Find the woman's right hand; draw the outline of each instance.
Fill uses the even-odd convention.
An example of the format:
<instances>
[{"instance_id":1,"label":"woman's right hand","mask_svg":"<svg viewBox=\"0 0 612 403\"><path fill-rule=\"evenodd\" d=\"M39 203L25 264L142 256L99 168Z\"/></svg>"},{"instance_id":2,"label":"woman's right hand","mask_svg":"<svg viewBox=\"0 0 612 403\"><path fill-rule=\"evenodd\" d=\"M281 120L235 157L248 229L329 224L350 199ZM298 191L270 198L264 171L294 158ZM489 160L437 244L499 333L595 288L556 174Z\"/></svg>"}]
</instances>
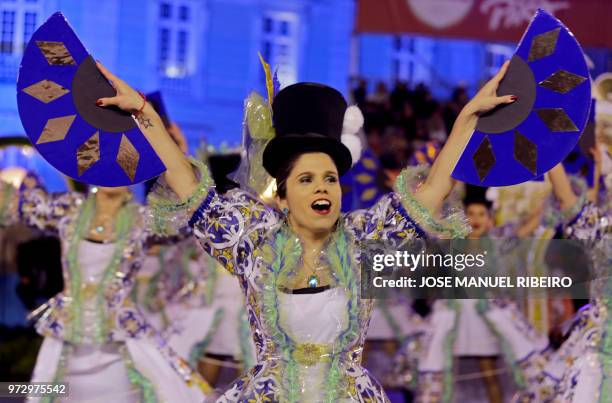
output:
<instances>
[{"instance_id":1,"label":"woman's right hand","mask_svg":"<svg viewBox=\"0 0 612 403\"><path fill-rule=\"evenodd\" d=\"M151 105L145 102L142 96L125 82L114 75L98 62L97 65L100 71L112 84L117 93L114 97L100 98L97 102L98 106L103 107L112 105L135 115L139 128L164 164L166 168L164 176L169 186L180 199L184 201L192 194L198 183L191 164L166 129L160 117Z\"/></svg>"}]
</instances>

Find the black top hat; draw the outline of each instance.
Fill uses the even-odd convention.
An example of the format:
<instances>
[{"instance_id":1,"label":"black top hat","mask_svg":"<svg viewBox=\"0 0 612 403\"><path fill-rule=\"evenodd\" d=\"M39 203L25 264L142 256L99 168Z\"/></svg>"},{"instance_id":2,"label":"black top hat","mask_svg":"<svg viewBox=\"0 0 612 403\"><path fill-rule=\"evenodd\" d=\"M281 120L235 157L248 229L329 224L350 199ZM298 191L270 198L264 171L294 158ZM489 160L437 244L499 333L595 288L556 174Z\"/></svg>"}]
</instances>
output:
<instances>
[{"instance_id":1,"label":"black top hat","mask_svg":"<svg viewBox=\"0 0 612 403\"><path fill-rule=\"evenodd\" d=\"M263 156L263 166L271 176L276 178L278 170L284 161L298 154L309 152L323 152L328 154L334 161L341 176L351 168L352 158L349 150L341 141L344 116L347 109L347 104L343 96L337 90L325 85L313 83L298 83L287 87L278 93L274 98L272 106L273 112L273 118L276 135L266 146Z\"/></svg>"},{"instance_id":2,"label":"black top hat","mask_svg":"<svg viewBox=\"0 0 612 403\"><path fill-rule=\"evenodd\" d=\"M487 187L483 187L467 184L466 187L466 191L463 203L465 207L469 206L471 204L481 204L485 206L485 207L490 210L494 204L486 198Z\"/></svg>"},{"instance_id":3,"label":"black top hat","mask_svg":"<svg viewBox=\"0 0 612 403\"><path fill-rule=\"evenodd\" d=\"M229 154L213 154L208 157L208 162L215 185L220 193L224 193L233 188L240 186L226 177L238 168L241 158L239 153L231 153Z\"/></svg>"}]
</instances>

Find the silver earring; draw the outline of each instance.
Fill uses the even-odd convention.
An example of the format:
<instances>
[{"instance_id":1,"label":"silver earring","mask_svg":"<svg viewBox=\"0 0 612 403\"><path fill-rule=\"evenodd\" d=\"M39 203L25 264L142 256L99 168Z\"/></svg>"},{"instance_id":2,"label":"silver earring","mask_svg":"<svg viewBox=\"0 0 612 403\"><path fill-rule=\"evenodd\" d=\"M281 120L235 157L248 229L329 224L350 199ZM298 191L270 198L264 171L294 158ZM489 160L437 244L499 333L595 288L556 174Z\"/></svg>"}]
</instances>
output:
<instances>
[{"instance_id":1,"label":"silver earring","mask_svg":"<svg viewBox=\"0 0 612 403\"><path fill-rule=\"evenodd\" d=\"M282 210L282 212L284 215L288 215L289 211L290 210L286 207L285 206Z\"/></svg>"}]
</instances>

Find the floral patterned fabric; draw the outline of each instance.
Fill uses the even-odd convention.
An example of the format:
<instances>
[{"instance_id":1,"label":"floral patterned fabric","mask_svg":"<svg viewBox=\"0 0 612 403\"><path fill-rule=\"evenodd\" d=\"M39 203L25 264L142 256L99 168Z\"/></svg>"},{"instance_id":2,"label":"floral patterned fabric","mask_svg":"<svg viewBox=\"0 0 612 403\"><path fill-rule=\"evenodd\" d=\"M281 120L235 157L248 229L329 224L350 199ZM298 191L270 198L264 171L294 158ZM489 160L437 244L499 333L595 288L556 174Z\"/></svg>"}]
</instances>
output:
<instances>
[{"instance_id":1,"label":"floral patterned fabric","mask_svg":"<svg viewBox=\"0 0 612 403\"><path fill-rule=\"evenodd\" d=\"M591 203L585 203L580 211L565 227L565 232L569 239L577 239L585 241L597 275L591 286L591 305L582 312L567 342L568 346L562 346L560 351L568 365L562 375L553 401L566 402L581 402L585 401L606 402L612 398L612 337L609 311L612 307L612 282L609 277L612 266L612 241L611 237L612 219L610 212L597 207Z\"/></svg>"}]
</instances>

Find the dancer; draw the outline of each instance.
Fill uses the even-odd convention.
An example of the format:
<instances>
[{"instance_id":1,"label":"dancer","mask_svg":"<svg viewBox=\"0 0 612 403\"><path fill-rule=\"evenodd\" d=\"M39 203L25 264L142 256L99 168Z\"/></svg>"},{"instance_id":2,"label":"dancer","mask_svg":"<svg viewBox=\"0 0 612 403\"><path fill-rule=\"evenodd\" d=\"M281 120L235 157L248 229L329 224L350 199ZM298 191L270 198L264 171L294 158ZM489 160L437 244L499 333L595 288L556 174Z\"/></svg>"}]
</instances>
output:
<instances>
[{"instance_id":1,"label":"dancer","mask_svg":"<svg viewBox=\"0 0 612 403\"><path fill-rule=\"evenodd\" d=\"M197 374L167 346L166 342L144 318L129 297L134 275L139 268L143 256L142 245L147 237L144 208L131 201L131 194L127 187L112 188L94 188L87 197L78 193L49 195L38 189L20 192L2 197L3 216L13 220L22 217L26 223L39 229L56 231L61 239L65 290L31 314L36 318L36 329L44 337L32 378L32 382L68 382L70 386L69 397L61 401L85 402L95 399L104 399L115 402L159 401L164 402L200 402L209 388ZM40 398L29 398L33 403Z\"/></svg>"},{"instance_id":2,"label":"dancer","mask_svg":"<svg viewBox=\"0 0 612 403\"><path fill-rule=\"evenodd\" d=\"M503 353L505 360L511 368L516 383L519 388L525 388L540 368L531 358L547 348L548 344L546 337L539 335L529 323L514 303L504 300L463 299L459 300L437 300L434 306L430 321L431 327L424 337L426 344L421 353L419 368L418 401L429 402L441 396L443 401L450 401L453 389L453 357L478 357L480 369L483 373L489 402L502 402L502 392L499 382L494 374L496 357ZM498 270L513 252L507 250L501 251L501 245L495 244L494 239L525 238L538 226L540 214L536 211L520 226L510 225L494 228L491 210L491 203L482 196L476 197L472 195L465 199L465 211L472 229L466 243L467 248L485 249L489 251L489 261Z\"/></svg>"},{"instance_id":3,"label":"dancer","mask_svg":"<svg viewBox=\"0 0 612 403\"><path fill-rule=\"evenodd\" d=\"M610 363L610 321L608 312L611 307L610 288L610 270L612 266L611 231L612 216L608 205L604 204L600 208L588 201L587 192L584 187L576 193L561 164L549 172L554 194L558 201L557 207L562 220L563 233L570 239L582 240L587 252L592 260L595 273L591 286L590 304L579 311L576 317L570 336L552 356L540 375L541 380L527 391L517 395L515 401L532 401L536 399L546 402L608 402L612 397L612 370Z\"/></svg>"},{"instance_id":4,"label":"dancer","mask_svg":"<svg viewBox=\"0 0 612 403\"><path fill-rule=\"evenodd\" d=\"M247 376L235 382L219 401L235 401L252 399L318 401L324 400L387 401L384 391L360 364L360 355L372 302L361 299L359 293L359 243L379 237L395 242L426 235L463 236L466 224L455 216L436 220L444 198L452 188L451 171L478 120L478 115L501 104L514 102L515 96L496 96L497 88L507 69L507 63L462 111L448 140L426 181L413 193L409 177L399 175L396 192L385 196L373 208L340 216L340 189L338 177L347 171L353 158L340 139L356 132L362 123L356 108L347 108L344 98L334 89L318 84L299 83L278 92L272 104L276 137L267 144L262 165L278 182L277 201L280 212L260 203L256 197L237 189L220 196L215 190L207 170L200 165L198 174L169 137L155 111L142 103L141 95L98 63L98 67L114 86L117 96L98 99L100 107L113 105L136 114L142 131L168 169L163 178L175 196L163 184L150 196L157 224L179 227L190 224L204 248L238 278L246 295L248 315L257 349L257 363ZM264 120L272 127L269 110L262 109Z\"/></svg>"},{"instance_id":5,"label":"dancer","mask_svg":"<svg viewBox=\"0 0 612 403\"><path fill-rule=\"evenodd\" d=\"M207 278L202 283L202 287L183 293L178 301L172 301L171 316L176 319L179 332L170 338L170 343L179 353L184 352L191 365L199 371L211 386L220 387L219 378L224 367L230 369L235 377L250 368L254 362L255 349L251 340L249 326L246 316L244 297L237 279L225 270L216 260L205 254L196 261L192 261L188 264ZM201 272L204 266L206 273Z\"/></svg>"},{"instance_id":6,"label":"dancer","mask_svg":"<svg viewBox=\"0 0 612 403\"><path fill-rule=\"evenodd\" d=\"M206 296L208 302L207 306L192 311L185 320L186 330L183 337L188 337L187 333L200 335L195 345L190 348L190 362L197 367L200 372L210 384L219 387L219 379L223 366L236 376L244 372L251 367L254 362L255 349L251 340L248 321L246 314L244 296L237 278L233 276L221 265L214 259L207 255L199 259L204 262L207 279ZM220 153L209 155L206 159L217 191L222 195L239 185L227 177L239 167L241 158L239 153ZM212 324L203 334L201 329L196 329L194 325L189 325L198 315L212 319Z\"/></svg>"}]
</instances>

